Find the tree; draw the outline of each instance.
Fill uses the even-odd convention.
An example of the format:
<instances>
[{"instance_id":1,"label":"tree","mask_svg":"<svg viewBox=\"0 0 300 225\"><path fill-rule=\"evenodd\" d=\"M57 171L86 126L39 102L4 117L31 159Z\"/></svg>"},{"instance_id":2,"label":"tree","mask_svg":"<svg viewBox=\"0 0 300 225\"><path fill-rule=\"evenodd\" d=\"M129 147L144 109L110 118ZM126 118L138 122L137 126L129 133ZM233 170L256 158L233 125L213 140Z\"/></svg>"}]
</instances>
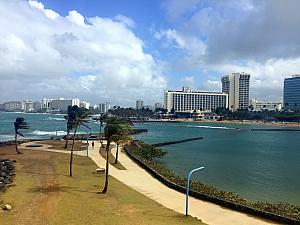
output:
<instances>
[{"instance_id":1,"label":"tree","mask_svg":"<svg viewBox=\"0 0 300 225\"><path fill-rule=\"evenodd\" d=\"M69 175L72 176L72 171L73 155L75 139L76 133L78 129L81 125L87 127L89 130L90 128L84 123L87 123L87 119L89 116L89 112L87 109L83 108L79 108L79 107L75 105L70 108L70 110L72 113L70 112L70 115L74 116L74 130L72 146L71 151L70 158L69 171Z\"/></svg>"},{"instance_id":2,"label":"tree","mask_svg":"<svg viewBox=\"0 0 300 225\"><path fill-rule=\"evenodd\" d=\"M69 134L72 129L74 129L75 123L75 119L76 117L75 112L70 104L68 107L67 115L68 114L65 118L67 121L67 131L66 138L65 147L63 148L67 148L68 144L68 140Z\"/></svg>"},{"instance_id":3,"label":"tree","mask_svg":"<svg viewBox=\"0 0 300 225\"><path fill-rule=\"evenodd\" d=\"M29 126L23 117L17 117L15 123L14 121L15 135L15 139L16 151L18 154L22 154L18 149L18 138L17 140L18 135L22 136L23 137L25 136L18 131L22 129L27 129L31 128Z\"/></svg>"},{"instance_id":4,"label":"tree","mask_svg":"<svg viewBox=\"0 0 300 225\"><path fill-rule=\"evenodd\" d=\"M131 123L123 119L113 117L106 120L106 125L104 129L104 135L107 142L106 149L106 164L105 185L102 191L102 193L106 193L108 188L108 184L109 166L109 156L110 146L111 142L119 136L121 137L125 137L129 134L131 127Z\"/></svg>"},{"instance_id":5,"label":"tree","mask_svg":"<svg viewBox=\"0 0 300 225\"><path fill-rule=\"evenodd\" d=\"M114 164L117 164L118 163L118 159L119 147L120 145L129 141L130 140L131 140L130 136L126 135L115 135L112 139L114 143L115 141L117 148L116 153L115 160Z\"/></svg>"}]
</instances>

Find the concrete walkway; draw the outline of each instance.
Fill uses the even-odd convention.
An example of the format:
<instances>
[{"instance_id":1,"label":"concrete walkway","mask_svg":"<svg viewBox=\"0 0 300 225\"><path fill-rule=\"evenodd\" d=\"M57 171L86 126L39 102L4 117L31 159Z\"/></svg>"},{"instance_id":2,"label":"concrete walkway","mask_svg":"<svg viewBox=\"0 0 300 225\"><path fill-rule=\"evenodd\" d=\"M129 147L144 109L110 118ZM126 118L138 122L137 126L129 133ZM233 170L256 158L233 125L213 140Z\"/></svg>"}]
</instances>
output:
<instances>
[{"instance_id":1,"label":"concrete walkway","mask_svg":"<svg viewBox=\"0 0 300 225\"><path fill-rule=\"evenodd\" d=\"M169 188L154 178L130 159L123 151L119 151L119 160L126 169L127 170L119 170L110 165L109 170L109 174L123 183L159 203L164 206L182 214L185 213L185 195L181 193ZM217 205L191 197L189 199L189 215L197 218L210 225L264 225L277 224L272 222L268 221L242 213L233 210L227 209ZM100 142L95 142L95 148L89 147L89 156L100 168L105 168L105 160L99 153ZM37 150L44 150L57 152L70 153L65 151L48 149L49 146L44 145L43 147L35 148ZM79 155L86 156L86 151L75 152L75 155ZM34 149L32 148L24 147L30 143L26 143L21 146L21 148ZM112 154L115 155L116 148L112 148Z\"/></svg>"}]
</instances>

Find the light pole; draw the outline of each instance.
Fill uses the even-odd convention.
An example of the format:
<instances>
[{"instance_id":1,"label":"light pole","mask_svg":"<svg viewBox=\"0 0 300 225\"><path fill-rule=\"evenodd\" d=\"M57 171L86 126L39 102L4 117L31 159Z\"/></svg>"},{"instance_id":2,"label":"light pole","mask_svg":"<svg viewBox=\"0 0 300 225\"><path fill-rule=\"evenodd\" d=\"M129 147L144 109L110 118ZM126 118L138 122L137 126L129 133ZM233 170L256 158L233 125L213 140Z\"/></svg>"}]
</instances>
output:
<instances>
[{"instance_id":1,"label":"light pole","mask_svg":"<svg viewBox=\"0 0 300 225\"><path fill-rule=\"evenodd\" d=\"M86 148L87 156L88 158L88 154L89 142L89 133L88 135L89 131L88 129L87 131L87 141L86 139L87 143L86 141Z\"/></svg>"},{"instance_id":2,"label":"light pole","mask_svg":"<svg viewBox=\"0 0 300 225\"><path fill-rule=\"evenodd\" d=\"M57 126L56 129L56 138L57 140L57 135L58 129L60 126Z\"/></svg>"},{"instance_id":3,"label":"light pole","mask_svg":"<svg viewBox=\"0 0 300 225\"><path fill-rule=\"evenodd\" d=\"M195 169L194 169L190 171L187 177L187 181L186 194L186 216L188 216L188 202L189 188L189 184L190 178L192 174L193 173L199 170L204 169L204 167L200 167Z\"/></svg>"}]
</instances>

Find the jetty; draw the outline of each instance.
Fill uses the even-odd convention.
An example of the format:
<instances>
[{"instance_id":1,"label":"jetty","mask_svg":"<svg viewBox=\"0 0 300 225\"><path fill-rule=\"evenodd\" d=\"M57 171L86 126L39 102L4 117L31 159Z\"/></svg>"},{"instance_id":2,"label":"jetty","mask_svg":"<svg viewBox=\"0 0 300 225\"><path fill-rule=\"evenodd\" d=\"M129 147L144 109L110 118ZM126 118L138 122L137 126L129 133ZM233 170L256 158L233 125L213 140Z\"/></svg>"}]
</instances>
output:
<instances>
[{"instance_id":1,"label":"jetty","mask_svg":"<svg viewBox=\"0 0 300 225\"><path fill-rule=\"evenodd\" d=\"M197 140L203 139L203 137L197 137L193 138L190 138L181 140L173 141L164 142L153 144L151 145L157 147L168 145L170 145L174 144L187 142Z\"/></svg>"},{"instance_id":2,"label":"jetty","mask_svg":"<svg viewBox=\"0 0 300 225\"><path fill-rule=\"evenodd\" d=\"M296 129L282 128L254 128L250 130L253 131L291 131L293 132L298 131L299 133L300 129Z\"/></svg>"}]
</instances>

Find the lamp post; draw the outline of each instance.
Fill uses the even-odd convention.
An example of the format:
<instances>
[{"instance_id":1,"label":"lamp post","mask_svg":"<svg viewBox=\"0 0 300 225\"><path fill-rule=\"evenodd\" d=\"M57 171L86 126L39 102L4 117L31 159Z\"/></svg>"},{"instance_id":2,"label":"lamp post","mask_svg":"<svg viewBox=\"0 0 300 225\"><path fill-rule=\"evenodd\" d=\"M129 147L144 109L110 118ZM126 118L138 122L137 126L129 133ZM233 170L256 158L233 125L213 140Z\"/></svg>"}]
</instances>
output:
<instances>
[{"instance_id":1,"label":"lamp post","mask_svg":"<svg viewBox=\"0 0 300 225\"><path fill-rule=\"evenodd\" d=\"M189 188L189 184L190 178L192 174L193 173L199 170L204 169L204 167L200 167L195 169L194 169L190 171L187 177L187 181L186 194L186 216L188 216L188 202Z\"/></svg>"},{"instance_id":2,"label":"lamp post","mask_svg":"<svg viewBox=\"0 0 300 225\"><path fill-rule=\"evenodd\" d=\"M87 134L86 147L87 156L88 158L88 154L89 142L89 133L88 135L89 131L90 130L87 130Z\"/></svg>"},{"instance_id":3,"label":"lamp post","mask_svg":"<svg viewBox=\"0 0 300 225\"><path fill-rule=\"evenodd\" d=\"M57 126L56 129L56 137L57 139L58 128L61 126Z\"/></svg>"}]
</instances>

